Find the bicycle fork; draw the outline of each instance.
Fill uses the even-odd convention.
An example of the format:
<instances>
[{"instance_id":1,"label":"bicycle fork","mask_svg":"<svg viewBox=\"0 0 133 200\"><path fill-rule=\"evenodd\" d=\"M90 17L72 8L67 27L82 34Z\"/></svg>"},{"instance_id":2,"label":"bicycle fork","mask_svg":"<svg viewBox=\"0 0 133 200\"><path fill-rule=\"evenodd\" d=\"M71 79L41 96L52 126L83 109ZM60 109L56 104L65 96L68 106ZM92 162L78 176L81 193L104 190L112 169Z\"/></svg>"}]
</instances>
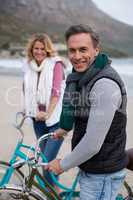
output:
<instances>
[{"instance_id":1,"label":"bicycle fork","mask_svg":"<svg viewBox=\"0 0 133 200\"><path fill-rule=\"evenodd\" d=\"M31 191L32 187L33 186L34 186L39 190L45 195L49 198L47 199L56 200L61 200L61 196L60 198L57 193L54 189L48 182L38 171L36 168L37 167L32 167L32 170L30 176L26 178L25 179L24 188L23 186L24 192L29 193ZM35 181L35 177L37 177L42 181L44 182L45 188L40 186L38 183L38 182Z\"/></svg>"}]
</instances>

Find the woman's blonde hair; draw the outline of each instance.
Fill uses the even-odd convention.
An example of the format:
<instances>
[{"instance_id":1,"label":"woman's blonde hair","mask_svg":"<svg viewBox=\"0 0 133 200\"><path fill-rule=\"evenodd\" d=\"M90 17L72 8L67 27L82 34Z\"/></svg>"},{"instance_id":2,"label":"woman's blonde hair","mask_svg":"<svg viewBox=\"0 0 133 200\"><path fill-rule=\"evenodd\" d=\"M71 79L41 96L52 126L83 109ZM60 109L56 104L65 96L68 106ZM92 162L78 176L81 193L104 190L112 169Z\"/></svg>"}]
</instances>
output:
<instances>
[{"instance_id":1,"label":"woman's blonde hair","mask_svg":"<svg viewBox=\"0 0 133 200\"><path fill-rule=\"evenodd\" d=\"M50 38L47 34L33 34L31 38L29 40L27 47L27 56L29 61L32 61L30 60L34 59L33 54L33 48L36 41L38 41L44 44L44 47L47 54L47 57L51 57L56 55L56 52L53 46L53 44Z\"/></svg>"}]
</instances>

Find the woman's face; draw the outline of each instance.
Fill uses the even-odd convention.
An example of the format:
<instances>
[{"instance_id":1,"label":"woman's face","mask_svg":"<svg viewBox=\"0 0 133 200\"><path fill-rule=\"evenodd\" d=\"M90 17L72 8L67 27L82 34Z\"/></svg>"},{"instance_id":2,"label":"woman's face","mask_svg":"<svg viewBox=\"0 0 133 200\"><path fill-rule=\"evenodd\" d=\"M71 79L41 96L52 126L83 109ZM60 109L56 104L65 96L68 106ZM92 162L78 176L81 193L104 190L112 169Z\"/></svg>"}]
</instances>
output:
<instances>
[{"instance_id":1,"label":"woman's face","mask_svg":"<svg viewBox=\"0 0 133 200\"><path fill-rule=\"evenodd\" d=\"M45 59L47 55L45 49L45 47L43 43L39 41L36 41L34 44L32 52L34 58L38 65L39 64L40 65L44 59Z\"/></svg>"}]
</instances>

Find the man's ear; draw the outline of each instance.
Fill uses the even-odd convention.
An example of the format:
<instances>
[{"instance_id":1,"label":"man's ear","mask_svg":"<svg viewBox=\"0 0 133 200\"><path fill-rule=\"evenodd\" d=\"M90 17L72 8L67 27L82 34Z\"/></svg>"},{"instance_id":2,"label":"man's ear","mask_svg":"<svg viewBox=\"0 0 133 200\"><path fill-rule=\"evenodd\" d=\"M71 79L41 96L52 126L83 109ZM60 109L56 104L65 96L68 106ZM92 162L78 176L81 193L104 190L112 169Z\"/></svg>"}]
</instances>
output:
<instances>
[{"instance_id":1,"label":"man's ear","mask_svg":"<svg viewBox=\"0 0 133 200\"><path fill-rule=\"evenodd\" d=\"M97 56L98 55L100 50L98 49L100 48L96 48L95 51L95 56Z\"/></svg>"}]
</instances>

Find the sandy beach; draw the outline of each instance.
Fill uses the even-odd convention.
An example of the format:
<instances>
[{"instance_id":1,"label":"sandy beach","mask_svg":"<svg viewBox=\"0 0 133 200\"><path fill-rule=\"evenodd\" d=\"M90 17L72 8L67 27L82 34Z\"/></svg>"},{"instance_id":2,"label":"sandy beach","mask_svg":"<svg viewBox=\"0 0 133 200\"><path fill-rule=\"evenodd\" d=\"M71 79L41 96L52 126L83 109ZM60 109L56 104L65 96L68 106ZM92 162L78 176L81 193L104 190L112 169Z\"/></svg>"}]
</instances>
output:
<instances>
[{"instance_id":1,"label":"sandy beach","mask_svg":"<svg viewBox=\"0 0 133 200\"><path fill-rule=\"evenodd\" d=\"M8 161L13 151L17 141L19 135L17 131L13 126L13 123L15 119L15 113L21 110L20 101L21 103L21 95L22 81L22 77L18 76L4 75L0 75L0 83L1 87L0 92L0 111L1 115L0 124L0 160L4 160ZM128 98L128 115L127 136L127 148L132 147L133 147L133 133L132 135L133 126L132 122L133 116L133 98L129 97L131 98ZM35 142L35 138L32 126L30 122L29 121L25 124L24 128L25 136L24 142L28 144L34 144ZM59 154L59 157L63 157L67 152L70 152L70 146L71 134L68 134L70 135L66 137ZM65 179L64 176L67 176L67 181L69 185L73 178L73 177L77 170L74 169L69 172L69 176L65 173L63 176L63 181Z\"/></svg>"}]
</instances>

